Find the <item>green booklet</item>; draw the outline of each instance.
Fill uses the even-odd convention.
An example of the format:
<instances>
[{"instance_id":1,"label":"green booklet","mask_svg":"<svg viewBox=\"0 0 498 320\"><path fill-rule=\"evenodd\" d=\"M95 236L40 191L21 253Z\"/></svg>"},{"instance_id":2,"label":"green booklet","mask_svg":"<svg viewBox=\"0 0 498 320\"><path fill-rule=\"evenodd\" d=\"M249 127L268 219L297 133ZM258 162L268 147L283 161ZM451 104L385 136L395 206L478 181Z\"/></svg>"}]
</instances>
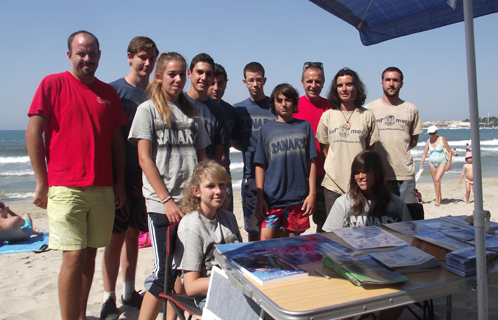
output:
<instances>
[{"instance_id":1,"label":"green booklet","mask_svg":"<svg viewBox=\"0 0 498 320\"><path fill-rule=\"evenodd\" d=\"M400 273L392 270L381 264L370 256L370 255L357 252L348 254L342 254L330 251L324 256L322 261L323 265L331 269L345 278L357 286L377 285L394 284L410 280Z\"/></svg>"}]
</instances>

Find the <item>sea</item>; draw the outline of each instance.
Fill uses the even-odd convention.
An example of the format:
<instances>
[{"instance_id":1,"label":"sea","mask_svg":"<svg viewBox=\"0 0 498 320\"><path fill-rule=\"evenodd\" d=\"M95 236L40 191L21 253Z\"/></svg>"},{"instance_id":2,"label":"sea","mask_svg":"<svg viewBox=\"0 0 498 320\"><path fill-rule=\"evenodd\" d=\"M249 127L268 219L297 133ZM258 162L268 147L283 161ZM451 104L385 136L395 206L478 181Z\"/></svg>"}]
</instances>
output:
<instances>
[{"instance_id":1,"label":"sea","mask_svg":"<svg viewBox=\"0 0 498 320\"><path fill-rule=\"evenodd\" d=\"M0 201L29 201L33 198L36 182L27 151L24 130L0 130ZM459 155L454 157L451 170L444 175L442 179L459 179L465 160L465 148L467 143L471 144L471 129L439 129L438 134L446 138L452 150L456 149ZM485 129L480 129L482 173L482 177L498 177L498 129ZM242 179L243 162L241 153L232 148L230 155L231 162L230 167L232 176L234 191L239 191ZM418 145L411 151L417 170L420 165L421 158L429 135L425 131L419 137ZM432 182L428 161L424 165L424 172L418 182Z\"/></svg>"}]
</instances>

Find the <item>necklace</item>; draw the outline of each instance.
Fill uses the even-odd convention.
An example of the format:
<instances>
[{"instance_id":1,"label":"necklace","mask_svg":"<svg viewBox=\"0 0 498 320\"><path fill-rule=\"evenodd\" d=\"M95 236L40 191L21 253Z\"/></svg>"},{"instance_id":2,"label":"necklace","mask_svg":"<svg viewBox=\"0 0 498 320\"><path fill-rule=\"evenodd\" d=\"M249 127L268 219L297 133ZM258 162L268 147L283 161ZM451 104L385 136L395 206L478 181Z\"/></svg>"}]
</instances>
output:
<instances>
[{"instance_id":1,"label":"necklace","mask_svg":"<svg viewBox=\"0 0 498 320\"><path fill-rule=\"evenodd\" d=\"M346 117L343 112L341 107L341 113L346 121L343 126L346 130L349 130L351 127L351 123L350 125L349 121L351 118L356 108L354 108L352 112L349 117L349 118L346 119Z\"/></svg>"}]
</instances>

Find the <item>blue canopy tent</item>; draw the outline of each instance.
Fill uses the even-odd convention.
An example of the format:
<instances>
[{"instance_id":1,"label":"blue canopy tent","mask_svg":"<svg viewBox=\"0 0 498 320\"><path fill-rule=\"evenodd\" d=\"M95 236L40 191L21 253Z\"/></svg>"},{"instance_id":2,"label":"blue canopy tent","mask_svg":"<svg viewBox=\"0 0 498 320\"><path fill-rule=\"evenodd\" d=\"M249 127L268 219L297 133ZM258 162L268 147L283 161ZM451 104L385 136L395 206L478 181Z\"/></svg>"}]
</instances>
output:
<instances>
[{"instance_id":1,"label":"blue canopy tent","mask_svg":"<svg viewBox=\"0 0 498 320\"><path fill-rule=\"evenodd\" d=\"M471 138L473 150L474 185L474 223L476 235L477 269L477 291L479 320L488 319L487 273L486 267L484 233L486 219L490 219L489 211L483 211L482 181L478 107L475 56L473 18L498 12L498 0L357 0L310 0L310 1L358 29L362 43L366 46L376 44L388 40L440 27L459 22L465 21L469 102L470 119L472 124L471 131Z\"/></svg>"}]
</instances>

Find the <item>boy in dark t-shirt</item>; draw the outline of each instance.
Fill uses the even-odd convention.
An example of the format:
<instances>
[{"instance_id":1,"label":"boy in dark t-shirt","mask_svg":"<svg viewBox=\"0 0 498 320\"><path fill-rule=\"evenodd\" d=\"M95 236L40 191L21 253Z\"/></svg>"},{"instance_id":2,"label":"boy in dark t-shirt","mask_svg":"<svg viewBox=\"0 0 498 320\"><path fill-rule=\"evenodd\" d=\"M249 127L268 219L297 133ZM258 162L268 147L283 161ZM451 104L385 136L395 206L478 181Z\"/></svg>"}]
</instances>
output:
<instances>
[{"instance_id":1,"label":"boy in dark t-shirt","mask_svg":"<svg viewBox=\"0 0 498 320\"><path fill-rule=\"evenodd\" d=\"M315 179L316 175L315 159L317 156L312 127L308 121L295 119L293 115L297 110L299 96L296 90L289 84L280 84L274 89L270 98L271 112L278 116L276 121L271 121L261 127L254 158L257 195L257 205L256 212L261 230L260 235L262 241L273 238L275 229L280 227L284 228L284 236L293 236L298 235L309 228L309 216L314 212L316 193Z\"/></svg>"}]
</instances>

